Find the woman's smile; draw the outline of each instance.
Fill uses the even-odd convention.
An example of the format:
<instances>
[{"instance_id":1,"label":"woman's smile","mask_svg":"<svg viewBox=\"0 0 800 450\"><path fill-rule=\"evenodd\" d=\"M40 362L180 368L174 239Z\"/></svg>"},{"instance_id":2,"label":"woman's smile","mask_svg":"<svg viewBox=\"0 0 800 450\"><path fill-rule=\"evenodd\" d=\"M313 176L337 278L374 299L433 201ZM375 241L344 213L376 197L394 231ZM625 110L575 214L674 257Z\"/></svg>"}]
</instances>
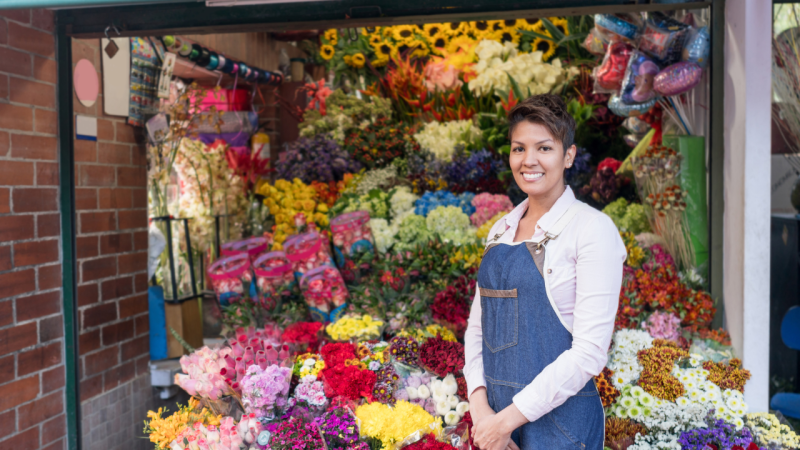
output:
<instances>
[{"instance_id":1,"label":"woman's smile","mask_svg":"<svg viewBox=\"0 0 800 450\"><path fill-rule=\"evenodd\" d=\"M539 181L544 177L544 173L542 172L520 172L522 177L524 181L529 182L535 182Z\"/></svg>"}]
</instances>

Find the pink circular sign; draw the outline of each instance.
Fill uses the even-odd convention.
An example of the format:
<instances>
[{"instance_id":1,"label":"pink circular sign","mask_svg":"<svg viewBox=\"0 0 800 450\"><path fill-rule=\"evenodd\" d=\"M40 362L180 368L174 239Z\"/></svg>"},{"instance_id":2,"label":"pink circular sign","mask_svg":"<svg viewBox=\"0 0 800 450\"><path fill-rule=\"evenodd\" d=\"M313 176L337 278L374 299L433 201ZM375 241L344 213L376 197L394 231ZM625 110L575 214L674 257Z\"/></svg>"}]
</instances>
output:
<instances>
[{"instance_id":1,"label":"pink circular sign","mask_svg":"<svg viewBox=\"0 0 800 450\"><path fill-rule=\"evenodd\" d=\"M99 83L96 70L92 63L86 59L81 59L76 65L73 78L76 95L81 104L87 107L91 107L97 99L99 92Z\"/></svg>"}]
</instances>

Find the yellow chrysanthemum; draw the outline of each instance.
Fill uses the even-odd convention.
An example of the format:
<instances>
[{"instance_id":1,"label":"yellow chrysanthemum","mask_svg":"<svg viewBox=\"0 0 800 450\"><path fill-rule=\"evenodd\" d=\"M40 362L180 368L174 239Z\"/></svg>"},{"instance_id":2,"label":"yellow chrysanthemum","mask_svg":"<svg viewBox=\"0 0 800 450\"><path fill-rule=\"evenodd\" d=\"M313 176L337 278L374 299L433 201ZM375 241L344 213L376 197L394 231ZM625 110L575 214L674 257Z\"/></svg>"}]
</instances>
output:
<instances>
[{"instance_id":1,"label":"yellow chrysanthemum","mask_svg":"<svg viewBox=\"0 0 800 450\"><path fill-rule=\"evenodd\" d=\"M338 30L336 29L329 29L324 32L323 36L330 44L334 46L337 45L338 41Z\"/></svg>"},{"instance_id":2,"label":"yellow chrysanthemum","mask_svg":"<svg viewBox=\"0 0 800 450\"><path fill-rule=\"evenodd\" d=\"M457 36L468 33L470 29L470 22L450 22L445 24L443 28L446 33L451 36Z\"/></svg>"},{"instance_id":3,"label":"yellow chrysanthemum","mask_svg":"<svg viewBox=\"0 0 800 450\"><path fill-rule=\"evenodd\" d=\"M320 55L324 60L328 61L332 59L335 53L334 47L331 45L322 45L320 48Z\"/></svg>"},{"instance_id":4,"label":"yellow chrysanthemum","mask_svg":"<svg viewBox=\"0 0 800 450\"><path fill-rule=\"evenodd\" d=\"M430 41L433 38L441 33L444 29L444 24L438 23L432 24L424 24L423 27L425 37Z\"/></svg>"},{"instance_id":5,"label":"yellow chrysanthemum","mask_svg":"<svg viewBox=\"0 0 800 450\"><path fill-rule=\"evenodd\" d=\"M550 17L549 19L557 29L566 36L570 35L569 34L568 23L567 19L563 18L555 17Z\"/></svg>"},{"instance_id":6,"label":"yellow chrysanthemum","mask_svg":"<svg viewBox=\"0 0 800 450\"><path fill-rule=\"evenodd\" d=\"M542 60L547 61L554 55L555 51L555 44L551 41L541 38L537 38L531 43L532 51L542 51Z\"/></svg>"},{"instance_id":7,"label":"yellow chrysanthemum","mask_svg":"<svg viewBox=\"0 0 800 450\"><path fill-rule=\"evenodd\" d=\"M415 38L417 28L412 25L399 25L392 28L392 36L395 41L405 43L407 44Z\"/></svg>"}]
</instances>

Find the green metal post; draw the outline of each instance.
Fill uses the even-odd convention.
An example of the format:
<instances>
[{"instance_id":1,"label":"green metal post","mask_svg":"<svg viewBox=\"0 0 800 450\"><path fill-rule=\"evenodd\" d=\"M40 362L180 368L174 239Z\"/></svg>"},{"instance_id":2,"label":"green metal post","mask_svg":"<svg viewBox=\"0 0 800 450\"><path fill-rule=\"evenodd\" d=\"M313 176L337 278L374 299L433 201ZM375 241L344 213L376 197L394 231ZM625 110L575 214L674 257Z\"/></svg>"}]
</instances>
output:
<instances>
[{"instance_id":1,"label":"green metal post","mask_svg":"<svg viewBox=\"0 0 800 450\"><path fill-rule=\"evenodd\" d=\"M76 295L77 290L76 227L73 126L72 71L71 37L67 35L62 19L63 15L59 13L57 17L56 49L57 55L57 74L58 78L57 91L59 154L59 177L62 253L62 287L66 366L65 388L66 404L67 448L71 450L78 450L81 446L80 405L79 386L78 315Z\"/></svg>"},{"instance_id":2,"label":"green metal post","mask_svg":"<svg viewBox=\"0 0 800 450\"><path fill-rule=\"evenodd\" d=\"M708 165L709 201L709 273L710 294L717 302L717 313L712 324L716 327L722 327L724 314L723 289L723 233L724 203L724 57L725 22L725 0L713 0L711 8L711 32L710 95L711 106Z\"/></svg>"}]
</instances>

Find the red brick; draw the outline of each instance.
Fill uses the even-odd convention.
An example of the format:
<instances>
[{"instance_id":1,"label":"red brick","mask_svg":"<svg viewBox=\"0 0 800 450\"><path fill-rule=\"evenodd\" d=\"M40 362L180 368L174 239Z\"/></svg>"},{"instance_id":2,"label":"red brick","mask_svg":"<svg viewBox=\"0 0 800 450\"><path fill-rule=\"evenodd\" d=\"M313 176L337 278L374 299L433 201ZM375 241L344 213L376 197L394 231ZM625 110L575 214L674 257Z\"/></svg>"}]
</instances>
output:
<instances>
[{"instance_id":1,"label":"red brick","mask_svg":"<svg viewBox=\"0 0 800 450\"><path fill-rule=\"evenodd\" d=\"M149 336L143 336L126 343L122 344L121 348L122 354L122 360L125 361L130 360L137 357L149 352Z\"/></svg>"},{"instance_id":2,"label":"red brick","mask_svg":"<svg viewBox=\"0 0 800 450\"><path fill-rule=\"evenodd\" d=\"M130 164L130 157L131 151L129 145L117 144L102 142L98 142L98 162L102 163L115 164L119 165L124 164Z\"/></svg>"},{"instance_id":3,"label":"red brick","mask_svg":"<svg viewBox=\"0 0 800 450\"><path fill-rule=\"evenodd\" d=\"M38 268L39 290L48 290L62 287L62 272L60 264L53 264L55 265L43 266L39 266Z\"/></svg>"},{"instance_id":4,"label":"red brick","mask_svg":"<svg viewBox=\"0 0 800 450\"><path fill-rule=\"evenodd\" d=\"M12 215L14 216L3 217L0 221L0 242L6 242L26 239L30 239L34 237L34 221L32 215Z\"/></svg>"},{"instance_id":5,"label":"red brick","mask_svg":"<svg viewBox=\"0 0 800 450\"><path fill-rule=\"evenodd\" d=\"M66 447L65 440L62 438L46 446L42 447L42 449L40 450L67 450Z\"/></svg>"},{"instance_id":6,"label":"red brick","mask_svg":"<svg viewBox=\"0 0 800 450\"><path fill-rule=\"evenodd\" d=\"M42 8L37 9L31 9L31 24L33 27L41 29L45 31L53 32L55 28L54 15L54 11Z\"/></svg>"},{"instance_id":7,"label":"red brick","mask_svg":"<svg viewBox=\"0 0 800 450\"><path fill-rule=\"evenodd\" d=\"M107 391L134 378L136 373L135 361L129 361L107 371L104 376L104 390Z\"/></svg>"},{"instance_id":8,"label":"red brick","mask_svg":"<svg viewBox=\"0 0 800 450\"><path fill-rule=\"evenodd\" d=\"M0 330L0 354L8 354L36 344L38 339L37 330L37 324L34 322L16 326Z\"/></svg>"},{"instance_id":9,"label":"red brick","mask_svg":"<svg viewBox=\"0 0 800 450\"><path fill-rule=\"evenodd\" d=\"M135 335L138 336L149 332L149 315L142 315L134 319L135 329Z\"/></svg>"},{"instance_id":10,"label":"red brick","mask_svg":"<svg viewBox=\"0 0 800 450\"><path fill-rule=\"evenodd\" d=\"M4 411L31 400L35 398L39 392L39 374L0 386L0 411ZM1 444L0 442L0 448L4 448Z\"/></svg>"},{"instance_id":11,"label":"red brick","mask_svg":"<svg viewBox=\"0 0 800 450\"><path fill-rule=\"evenodd\" d=\"M61 438L66 435L65 418L65 414L61 414L44 423L42 427L42 446Z\"/></svg>"},{"instance_id":12,"label":"red brick","mask_svg":"<svg viewBox=\"0 0 800 450\"><path fill-rule=\"evenodd\" d=\"M119 363L119 347L116 346L107 348L85 356L84 361L84 373L90 374L99 373L105 371Z\"/></svg>"},{"instance_id":13,"label":"red brick","mask_svg":"<svg viewBox=\"0 0 800 450\"><path fill-rule=\"evenodd\" d=\"M57 112L41 109L36 109L34 112L34 125L36 133L40 133L52 135L56 135L58 127L57 120Z\"/></svg>"},{"instance_id":14,"label":"red brick","mask_svg":"<svg viewBox=\"0 0 800 450\"><path fill-rule=\"evenodd\" d=\"M20 429L26 429L35 425L39 424L64 413L63 396L62 392L56 392L32 402L24 405L18 408L19 420L19 425Z\"/></svg>"},{"instance_id":15,"label":"red brick","mask_svg":"<svg viewBox=\"0 0 800 450\"><path fill-rule=\"evenodd\" d=\"M17 363L17 375L22 376L48 368L61 363L61 342L57 341L42 347L19 353Z\"/></svg>"},{"instance_id":16,"label":"red brick","mask_svg":"<svg viewBox=\"0 0 800 450\"><path fill-rule=\"evenodd\" d=\"M41 81L55 84L57 80L57 69L56 60L44 58L38 56L34 56L33 63L33 77ZM37 118L38 120L38 113Z\"/></svg>"},{"instance_id":17,"label":"red brick","mask_svg":"<svg viewBox=\"0 0 800 450\"><path fill-rule=\"evenodd\" d=\"M132 237L130 233L120 233L122 234L104 235L100 236L100 248L101 254L107 254L127 252L131 251L133 249L132 242Z\"/></svg>"},{"instance_id":18,"label":"red brick","mask_svg":"<svg viewBox=\"0 0 800 450\"><path fill-rule=\"evenodd\" d=\"M116 132L116 141L121 142L134 144L139 142L138 133L136 130L136 128L124 122L115 122Z\"/></svg>"},{"instance_id":19,"label":"red brick","mask_svg":"<svg viewBox=\"0 0 800 450\"><path fill-rule=\"evenodd\" d=\"M14 259L16 267L43 264L58 261L59 255L59 251L58 240L52 239L50 240L41 240L18 243L14 244Z\"/></svg>"},{"instance_id":20,"label":"red brick","mask_svg":"<svg viewBox=\"0 0 800 450\"><path fill-rule=\"evenodd\" d=\"M62 365L41 373L42 385L42 393L47 393L65 386L65 373L64 366Z\"/></svg>"},{"instance_id":21,"label":"red brick","mask_svg":"<svg viewBox=\"0 0 800 450\"><path fill-rule=\"evenodd\" d=\"M55 85L42 83L19 78L10 77L10 100L13 102L29 104L54 110L56 101Z\"/></svg>"},{"instance_id":22,"label":"red brick","mask_svg":"<svg viewBox=\"0 0 800 450\"><path fill-rule=\"evenodd\" d=\"M99 255L98 248L98 236L80 236L76 238L77 256L78 259L83 259L93 257Z\"/></svg>"},{"instance_id":23,"label":"red brick","mask_svg":"<svg viewBox=\"0 0 800 450\"><path fill-rule=\"evenodd\" d=\"M10 270L13 266L11 256L11 248L10 244L5 246L0 246L0 272Z\"/></svg>"},{"instance_id":24,"label":"red brick","mask_svg":"<svg viewBox=\"0 0 800 450\"><path fill-rule=\"evenodd\" d=\"M30 9L18 9L14 10L8 10L0 11L0 16L4 17L11 20L26 24L30 23Z\"/></svg>"},{"instance_id":25,"label":"red brick","mask_svg":"<svg viewBox=\"0 0 800 450\"><path fill-rule=\"evenodd\" d=\"M134 292L142 292L147 290L148 288L147 274L143 273L135 275L134 280Z\"/></svg>"},{"instance_id":26,"label":"red brick","mask_svg":"<svg viewBox=\"0 0 800 450\"><path fill-rule=\"evenodd\" d=\"M8 43L8 29L7 22L5 21L0 20L0 44L5 45Z\"/></svg>"},{"instance_id":27,"label":"red brick","mask_svg":"<svg viewBox=\"0 0 800 450\"><path fill-rule=\"evenodd\" d=\"M96 162L97 158L97 141L79 140L74 140L74 156L76 162Z\"/></svg>"},{"instance_id":28,"label":"red brick","mask_svg":"<svg viewBox=\"0 0 800 450\"><path fill-rule=\"evenodd\" d=\"M10 213L11 208L10 207L10 189L6 188L0 188L0 214Z\"/></svg>"},{"instance_id":29,"label":"red brick","mask_svg":"<svg viewBox=\"0 0 800 450\"><path fill-rule=\"evenodd\" d=\"M83 311L83 328L89 328L115 321L117 318L117 306L113 303L107 303L87 308Z\"/></svg>"},{"instance_id":30,"label":"red brick","mask_svg":"<svg viewBox=\"0 0 800 450\"><path fill-rule=\"evenodd\" d=\"M133 297L125 299L119 301L120 318L124 318L129 317L148 311L148 297L146 293L145 294L137 295Z\"/></svg>"},{"instance_id":31,"label":"red brick","mask_svg":"<svg viewBox=\"0 0 800 450\"><path fill-rule=\"evenodd\" d=\"M134 336L134 321L133 319L121 322L103 327L101 332L102 342L102 346L109 346L130 339Z\"/></svg>"},{"instance_id":32,"label":"red brick","mask_svg":"<svg viewBox=\"0 0 800 450\"><path fill-rule=\"evenodd\" d=\"M147 252L136 253L119 255L119 270L120 274L125 274L147 270Z\"/></svg>"},{"instance_id":33,"label":"red brick","mask_svg":"<svg viewBox=\"0 0 800 450\"><path fill-rule=\"evenodd\" d=\"M147 199L147 189L132 189L133 197L133 208L144 208L148 206Z\"/></svg>"},{"instance_id":34,"label":"red brick","mask_svg":"<svg viewBox=\"0 0 800 450\"><path fill-rule=\"evenodd\" d=\"M46 237L55 237L60 235L60 214L41 214L37 216L37 235L39 238Z\"/></svg>"},{"instance_id":35,"label":"red brick","mask_svg":"<svg viewBox=\"0 0 800 450\"><path fill-rule=\"evenodd\" d=\"M116 230L116 213L113 211L108 211L106 212L86 212L80 213L80 233L91 233L112 231Z\"/></svg>"},{"instance_id":36,"label":"red brick","mask_svg":"<svg viewBox=\"0 0 800 450\"><path fill-rule=\"evenodd\" d=\"M98 190L99 209L127 209L132 207L132 200L131 189L102 188Z\"/></svg>"},{"instance_id":37,"label":"red brick","mask_svg":"<svg viewBox=\"0 0 800 450\"><path fill-rule=\"evenodd\" d=\"M11 186L30 186L34 184L34 165L32 162L16 161L3 161L0 164L0 184Z\"/></svg>"},{"instance_id":38,"label":"red brick","mask_svg":"<svg viewBox=\"0 0 800 450\"><path fill-rule=\"evenodd\" d=\"M99 302L99 290L97 284L88 284L86 285L82 285L78 287L78 298L77 296L78 306L80 307Z\"/></svg>"},{"instance_id":39,"label":"red brick","mask_svg":"<svg viewBox=\"0 0 800 450\"><path fill-rule=\"evenodd\" d=\"M0 448L5 449L29 449L40 448L39 441L39 427L35 427L13 436L3 441L0 441Z\"/></svg>"},{"instance_id":40,"label":"red brick","mask_svg":"<svg viewBox=\"0 0 800 450\"><path fill-rule=\"evenodd\" d=\"M58 191L54 188L29 188L23 189L15 188L12 193L14 212L18 213L31 212L35 212L58 211Z\"/></svg>"},{"instance_id":41,"label":"red brick","mask_svg":"<svg viewBox=\"0 0 800 450\"><path fill-rule=\"evenodd\" d=\"M0 326L5 326L11 324L13 321L13 305L11 300L10 300L0 302Z\"/></svg>"},{"instance_id":42,"label":"red brick","mask_svg":"<svg viewBox=\"0 0 800 450\"><path fill-rule=\"evenodd\" d=\"M64 334L63 325L63 316L55 316L40 320L39 331L39 341L42 343L48 342L52 340L62 338Z\"/></svg>"},{"instance_id":43,"label":"red brick","mask_svg":"<svg viewBox=\"0 0 800 450\"><path fill-rule=\"evenodd\" d=\"M148 231L142 231L140 232L134 232L133 236L134 250L146 250L148 247Z\"/></svg>"},{"instance_id":44,"label":"red brick","mask_svg":"<svg viewBox=\"0 0 800 450\"><path fill-rule=\"evenodd\" d=\"M115 175L114 167L108 166L81 165L80 170L78 184L82 186L110 186L114 185Z\"/></svg>"},{"instance_id":45,"label":"red brick","mask_svg":"<svg viewBox=\"0 0 800 450\"><path fill-rule=\"evenodd\" d=\"M132 277L120 277L114 279L102 282L101 287L101 295L102 301L107 301L122 298L127 296L133 294L133 281Z\"/></svg>"},{"instance_id":46,"label":"red brick","mask_svg":"<svg viewBox=\"0 0 800 450\"><path fill-rule=\"evenodd\" d=\"M18 322L26 321L61 312L61 300L60 291L52 291L54 292L43 293L25 297L20 297L16 299L16 316Z\"/></svg>"},{"instance_id":47,"label":"red brick","mask_svg":"<svg viewBox=\"0 0 800 450\"><path fill-rule=\"evenodd\" d=\"M59 183L59 168L57 163L37 162L36 165L36 184L39 186L57 186Z\"/></svg>"},{"instance_id":48,"label":"red brick","mask_svg":"<svg viewBox=\"0 0 800 450\"><path fill-rule=\"evenodd\" d=\"M100 141L114 141L114 125L112 121L104 119L98 119L97 134L97 139Z\"/></svg>"},{"instance_id":49,"label":"red brick","mask_svg":"<svg viewBox=\"0 0 800 450\"><path fill-rule=\"evenodd\" d=\"M4 357L0 358L0 384L3 384L14 379L15 379L15 355L12 354Z\"/></svg>"},{"instance_id":50,"label":"red brick","mask_svg":"<svg viewBox=\"0 0 800 450\"><path fill-rule=\"evenodd\" d=\"M97 189L88 188L75 188L76 208L78 210L84 210L97 209Z\"/></svg>"},{"instance_id":51,"label":"red brick","mask_svg":"<svg viewBox=\"0 0 800 450\"><path fill-rule=\"evenodd\" d=\"M57 161L57 139L54 137L11 134L11 153L12 157L18 158Z\"/></svg>"},{"instance_id":52,"label":"red brick","mask_svg":"<svg viewBox=\"0 0 800 450\"><path fill-rule=\"evenodd\" d=\"M7 100L9 99L9 79L8 75L2 74L4 75L0 75L0 99ZM2 34L2 21L0 21L0 37Z\"/></svg>"},{"instance_id":53,"label":"red brick","mask_svg":"<svg viewBox=\"0 0 800 450\"><path fill-rule=\"evenodd\" d=\"M55 41L53 34L22 26L12 22L9 25L9 45L16 48L44 56L50 57L54 55Z\"/></svg>"},{"instance_id":54,"label":"red brick","mask_svg":"<svg viewBox=\"0 0 800 450\"><path fill-rule=\"evenodd\" d=\"M35 270L31 269L27 270L19 271L0 274L0 299L15 296L36 290ZM0 351L0 354L4 354L9 352Z\"/></svg>"},{"instance_id":55,"label":"red brick","mask_svg":"<svg viewBox=\"0 0 800 450\"><path fill-rule=\"evenodd\" d=\"M136 145L138 146L133 146L132 151L132 164L138 166L147 166L147 148L143 145Z\"/></svg>"},{"instance_id":56,"label":"red brick","mask_svg":"<svg viewBox=\"0 0 800 450\"><path fill-rule=\"evenodd\" d=\"M117 269L116 258L112 256L82 262L82 281L85 282L101 279L116 275Z\"/></svg>"},{"instance_id":57,"label":"red brick","mask_svg":"<svg viewBox=\"0 0 800 450\"><path fill-rule=\"evenodd\" d=\"M8 436L15 433L16 429L16 410L11 410L4 413L0 415L0 436Z\"/></svg>"},{"instance_id":58,"label":"red brick","mask_svg":"<svg viewBox=\"0 0 800 450\"><path fill-rule=\"evenodd\" d=\"M31 59L32 55L9 48L0 48L0 71L26 76L31 76Z\"/></svg>"},{"instance_id":59,"label":"red brick","mask_svg":"<svg viewBox=\"0 0 800 450\"><path fill-rule=\"evenodd\" d=\"M142 209L140 210L125 210L119 211L119 230L142 228L146 228L148 222L147 209Z\"/></svg>"},{"instance_id":60,"label":"red brick","mask_svg":"<svg viewBox=\"0 0 800 450\"><path fill-rule=\"evenodd\" d=\"M103 392L103 376L104 375L100 374L90 378L80 381L80 397L81 403L96 396Z\"/></svg>"},{"instance_id":61,"label":"red brick","mask_svg":"<svg viewBox=\"0 0 800 450\"><path fill-rule=\"evenodd\" d=\"M0 156L8 156L10 149L10 135L4 131L0 131Z\"/></svg>"},{"instance_id":62,"label":"red brick","mask_svg":"<svg viewBox=\"0 0 800 450\"><path fill-rule=\"evenodd\" d=\"M79 341L79 354L84 355L100 348L101 346L100 333L100 329L95 330L80 334Z\"/></svg>"},{"instance_id":63,"label":"red brick","mask_svg":"<svg viewBox=\"0 0 800 450\"><path fill-rule=\"evenodd\" d=\"M149 368L150 359L149 354L138 358L135 360L137 376L141 376L145 374L150 372L150 366Z\"/></svg>"},{"instance_id":64,"label":"red brick","mask_svg":"<svg viewBox=\"0 0 800 450\"><path fill-rule=\"evenodd\" d=\"M146 187L146 172L144 168L117 167L117 176L118 186Z\"/></svg>"}]
</instances>

